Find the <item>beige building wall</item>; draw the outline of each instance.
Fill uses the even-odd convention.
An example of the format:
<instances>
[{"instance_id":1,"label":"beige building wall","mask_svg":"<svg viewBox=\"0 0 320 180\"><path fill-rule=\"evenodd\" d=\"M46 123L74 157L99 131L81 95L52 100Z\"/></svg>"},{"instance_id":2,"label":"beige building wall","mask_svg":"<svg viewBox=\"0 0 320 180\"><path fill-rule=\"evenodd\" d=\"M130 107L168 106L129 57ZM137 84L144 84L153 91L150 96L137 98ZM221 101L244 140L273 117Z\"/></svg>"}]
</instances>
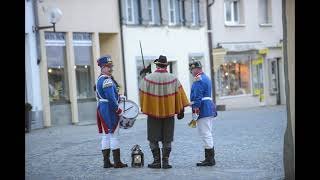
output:
<instances>
[{"instance_id":1,"label":"beige building wall","mask_svg":"<svg viewBox=\"0 0 320 180\"><path fill-rule=\"evenodd\" d=\"M47 0L40 3L38 3L38 7L39 23L42 26L51 25L48 20L47 16L44 11L45 8L47 13L49 9L53 7L58 7L62 11L63 15L59 22L56 25L56 31L65 32L69 31L78 32L96 32L115 33L119 33L120 28L119 25L119 21L118 0Z\"/></svg>"},{"instance_id":2,"label":"beige building wall","mask_svg":"<svg viewBox=\"0 0 320 180\"><path fill-rule=\"evenodd\" d=\"M55 28L56 32L64 32L66 41L68 78L69 80L69 91L71 106L71 119L70 123L79 123L76 88L75 72L73 68L74 64L74 50L72 40L72 34L75 32L83 32L92 33L93 66L94 73L92 73L95 82L100 73L100 69L97 65L96 61L102 54L111 54L115 67L114 75L119 84L123 87L122 90L124 90L124 85L121 42L120 35L119 13L118 0L47 0L45 1L37 1L37 9L39 24L39 26L50 26L48 15L50 8L59 8L62 12L62 17L57 23ZM41 52L41 81L44 115L44 126L49 128L52 124L50 116L52 116L52 112L50 112L50 104L48 90L48 78L46 52L44 34L45 31L53 31L53 29L45 29L41 31L40 39L42 43L40 44Z\"/></svg>"}]
</instances>

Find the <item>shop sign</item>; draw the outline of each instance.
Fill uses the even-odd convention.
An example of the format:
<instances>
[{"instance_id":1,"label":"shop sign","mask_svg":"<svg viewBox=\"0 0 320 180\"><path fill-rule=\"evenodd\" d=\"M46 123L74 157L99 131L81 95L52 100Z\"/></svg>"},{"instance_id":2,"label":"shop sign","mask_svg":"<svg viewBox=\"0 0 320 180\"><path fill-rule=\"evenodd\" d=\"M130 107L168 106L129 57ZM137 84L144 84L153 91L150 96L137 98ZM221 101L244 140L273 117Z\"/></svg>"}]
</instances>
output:
<instances>
[{"instance_id":1,"label":"shop sign","mask_svg":"<svg viewBox=\"0 0 320 180\"><path fill-rule=\"evenodd\" d=\"M259 50L259 54L268 54L269 53L269 49L267 48L263 49L261 49Z\"/></svg>"},{"instance_id":2,"label":"shop sign","mask_svg":"<svg viewBox=\"0 0 320 180\"><path fill-rule=\"evenodd\" d=\"M252 64L255 65L262 64L264 60L262 57L260 57L257 59L252 61Z\"/></svg>"}]
</instances>

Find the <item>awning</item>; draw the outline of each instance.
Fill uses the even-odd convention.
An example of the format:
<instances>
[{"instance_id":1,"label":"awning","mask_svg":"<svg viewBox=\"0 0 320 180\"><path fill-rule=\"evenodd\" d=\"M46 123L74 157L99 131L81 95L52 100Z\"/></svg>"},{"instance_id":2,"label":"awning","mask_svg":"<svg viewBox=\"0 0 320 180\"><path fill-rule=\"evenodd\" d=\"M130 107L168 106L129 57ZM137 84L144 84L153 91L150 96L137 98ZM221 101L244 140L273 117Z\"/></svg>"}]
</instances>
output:
<instances>
[{"instance_id":1,"label":"awning","mask_svg":"<svg viewBox=\"0 0 320 180\"><path fill-rule=\"evenodd\" d=\"M229 52L236 52L247 51L258 50L267 48L267 45L261 42L247 42L231 43L225 42L227 43L218 43L219 46L225 49Z\"/></svg>"}]
</instances>

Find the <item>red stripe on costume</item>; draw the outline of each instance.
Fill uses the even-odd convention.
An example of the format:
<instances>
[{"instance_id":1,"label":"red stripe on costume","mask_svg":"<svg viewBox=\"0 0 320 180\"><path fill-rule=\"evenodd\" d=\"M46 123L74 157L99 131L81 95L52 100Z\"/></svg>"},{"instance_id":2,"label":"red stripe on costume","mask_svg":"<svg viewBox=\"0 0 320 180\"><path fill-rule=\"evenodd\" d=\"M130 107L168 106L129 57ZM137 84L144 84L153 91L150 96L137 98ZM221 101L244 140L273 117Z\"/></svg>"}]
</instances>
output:
<instances>
[{"instance_id":1,"label":"red stripe on costume","mask_svg":"<svg viewBox=\"0 0 320 180\"><path fill-rule=\"evenodd\" d=\"M102 133L102 129L101 122L99 115L98 110L96 112L97 120L97 124L99 133Z\"/></svg>"},{"instance_id":2,"label":"red stripe on costume","mask_svg":"<svg viewBox=\"0 0 320 180\"><path fill-rule=\"evenodd\" d=\"M99 111L98 112L98 113L101 123L106 134L110 133L109 132L108 129L109 129L107 125L101 115Z\"/></svg>"},{"instance_id":3,"label":"red stripe on costume","mask_svg":"<svg viewBox=\"0 0 320 180\"><path fill-rule=\"evenodd\" d=\"M173 83L177 81L177 79L172 80L172 81L161 83L160 83L153 81L150 80L145 77L144 76L144 80L152 84L161 85L165 85Z\"/></svg>"},{"instance_id":4,"label":"red stripe on costume","mask_svg":"<svg viewBox=\"0 0 320 180\"><path fill-rule=\"evenodd\" d=\"M168 72L167 69L158 69L154 72L161 72L159 73Z\"/></svg>"},{"instance_id":5,"label":"red stripe on costume","mask_svg":"<svg viewBox=\"0 0 320 180\"><path fill-rule=\"evenodd\" d=\"M199 72L198 75L197 73L195 77L197 77L201 75L202 73L203 75L203 72Z\"/></svg>"},{"instance_id":6,"label":"red stripe on costume","mask_svg":"<svg viewBox=\"0 0 320 180\"><path fill-rule=\"evenodd\" d=\"M157 118L167 118L175 116L176 113L177 114L179 114L182 110L183 109L179 110L177 113L176 111L175 114L172 114L165 116L156 116L149 113L147 113L143 112L145 114L152 117ZM182 107L184 107L184 108L190 105L186 105ZM142 111L142 109L140 110Z\"/></svg>"},{"instance_id":7,"label":"red stripe on costume","mask_svg":"<svg viewBox=\"0 0 320 180\"><path fill-rule=\"evenodd\" d=\"M139 89L140 92L147 95L157 97L167 97L172 96L177 94L178 92L173 93L165 95L159 96L161 95L156 95L148 92L142 91L144 90ZM179 88L179 90L183 88L181 84L178 88Z\"/></svg>"}]
</instances>

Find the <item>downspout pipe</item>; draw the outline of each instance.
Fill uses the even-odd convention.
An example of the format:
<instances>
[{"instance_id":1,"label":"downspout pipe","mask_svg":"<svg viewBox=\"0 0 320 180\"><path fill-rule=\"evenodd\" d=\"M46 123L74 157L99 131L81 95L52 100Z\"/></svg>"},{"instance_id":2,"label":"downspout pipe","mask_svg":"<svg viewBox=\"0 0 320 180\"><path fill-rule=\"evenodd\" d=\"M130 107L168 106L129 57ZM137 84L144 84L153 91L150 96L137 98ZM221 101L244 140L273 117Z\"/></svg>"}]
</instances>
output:
<instances>
[{"instance_id":1,"label":"downspout pipe","mask_svg":"<svg viewBox=\"0 0 320 180\"><path fill-rule=\"evenodd\" d=\"M37 60L37 65L39 65L41 61L40 46L40 42L39 31L34 31L36 38L36 44ZM38 27L39 25L38 9L38 1L36 0L32 0L33 9L34 17L35 26Z\"/></svg>"},{"instance_id":2,"label":"downspout pipe","mask_svg":"<svg viewBox=\"0 0 320 180\"><path fill-rule=\"evenodd\" d=\"M125 88L124 94L127 98L127 90L126 71L125 60L124 47L123 34L123 30L122 26L123 22L121 21L123 21L122 16L121 0L118 0L119 16L120 19L119 20L120 31L121 45L122 60L123 66L123 73Z\"/></svg>"},{"instance_id":3,"label":"downspout pipe","mask_svg":"<svg viewBox=\"0 0 320 180\"><path fill-rule=\"evenodd\" d=\"M207 10L206 12L207 16L207 32L208 38L209 56L210 68L211 72L212 90L212 97L214 101L215 103L216 101L216 95L215 86L214 69L213 57L212 44L212 39L211 22L211 16L210 9L214 2L214 1L209 4L209 0L206 0Z\"/></svg>"},{"instance_id":4,"label":"downspout pipe","mask_svg":"<svg viewBox=\"0 0 320 180\"><path fill-rule=\"evenodd\" d=\"M210 62L209 60L210 66L211 75L212 87L212 97L214 102L216 103L216 92L215 79L214 64L213 59L214 61L213 54L213 40L212 35L211 20L211 13L210 9L212 5L213 5L215 1L213 0L209 4L209 0L206 0L207 8L207 30L208 40L209 52L209 56ZM217 111L225 111L225 105L217 105Z\"/></svg>"}]
</instances>

